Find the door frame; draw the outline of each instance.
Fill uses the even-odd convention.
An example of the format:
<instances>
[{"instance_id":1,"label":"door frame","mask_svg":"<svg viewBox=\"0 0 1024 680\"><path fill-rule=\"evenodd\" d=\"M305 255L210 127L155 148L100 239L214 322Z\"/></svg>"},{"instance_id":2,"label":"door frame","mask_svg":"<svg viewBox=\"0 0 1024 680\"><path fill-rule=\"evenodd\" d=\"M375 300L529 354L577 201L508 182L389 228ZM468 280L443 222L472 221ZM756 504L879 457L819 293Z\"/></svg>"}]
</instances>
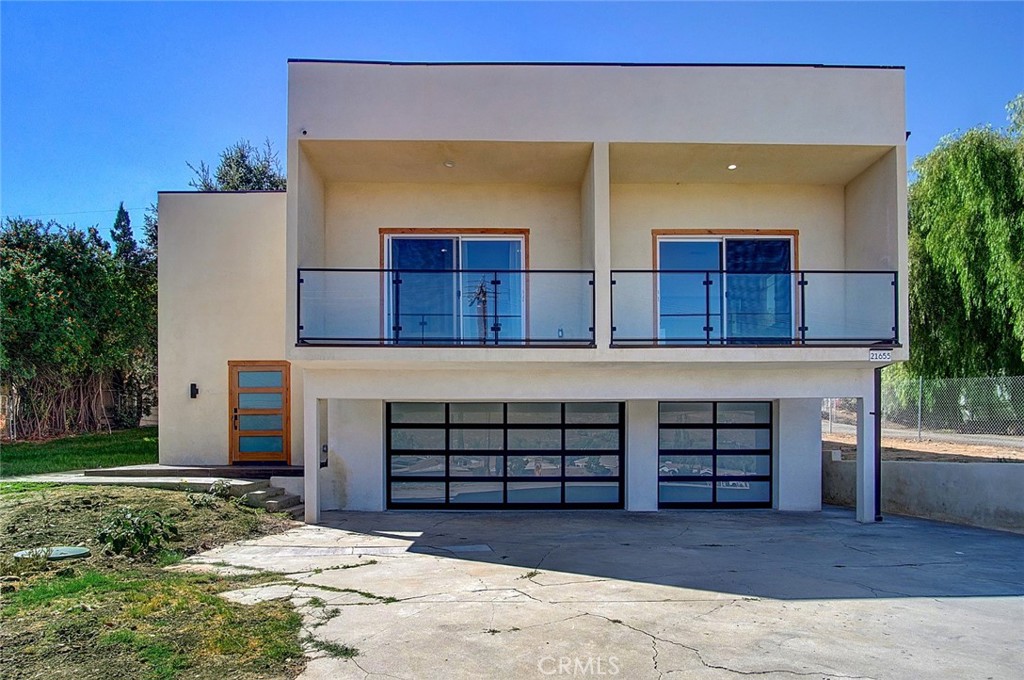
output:
<instances>
[{"instance_id":1,"label":"door frame","mask_svg":"<svg viewBox=\"0 0 1024 680\"><path fill-rule=\"evenodd\" d=\"M291 411L290 362L285 360L228 360L228 367L228 441L229 465L245 462L282 462L287 465L291 465ZM238 440L241 432L235 425L235 421L238 416L237 403L239 392L282 392L282 460L275 459L263 461L242 458L238 450ZM262 368L280 368L282 372L282 388L237 388L236 374L240 368ZM247 415L276 414L278 409L249 409ZM278 431L251 431L252 436L260 436L268 432L267 436L273 436Z\"/></svg>"}]
</instances>

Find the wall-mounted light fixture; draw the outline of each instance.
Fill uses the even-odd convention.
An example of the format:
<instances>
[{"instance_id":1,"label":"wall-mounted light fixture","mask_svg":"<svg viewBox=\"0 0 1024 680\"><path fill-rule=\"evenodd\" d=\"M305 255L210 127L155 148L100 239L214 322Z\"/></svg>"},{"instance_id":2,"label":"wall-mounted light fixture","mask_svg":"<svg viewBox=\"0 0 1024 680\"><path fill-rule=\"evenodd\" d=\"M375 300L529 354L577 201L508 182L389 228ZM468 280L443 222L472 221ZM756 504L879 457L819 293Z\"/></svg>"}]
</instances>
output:
<instances>
[{"instance_id":1,"label":"wall-mounted light fixture","mask_svg":"<svg viewBox=\"0 0 1024 680\"><path fill-rule=\"evenodd\" d=\"M196 399L199 393L199 389L196 383L190 383L189 394L191 399Z\"/></svg>"}]
</instances>

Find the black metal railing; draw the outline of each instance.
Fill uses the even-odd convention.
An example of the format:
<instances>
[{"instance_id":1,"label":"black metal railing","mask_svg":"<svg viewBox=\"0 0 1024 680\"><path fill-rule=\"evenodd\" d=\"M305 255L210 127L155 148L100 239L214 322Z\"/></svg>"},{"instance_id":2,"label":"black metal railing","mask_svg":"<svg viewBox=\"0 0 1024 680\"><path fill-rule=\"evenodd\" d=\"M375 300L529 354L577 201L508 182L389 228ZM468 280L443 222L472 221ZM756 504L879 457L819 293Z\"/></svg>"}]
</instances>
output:
<instances>
[{"instance_id":1,"label":"black metal railing","mask_svg":"<svg viewBox=\"0 0 1024 680\"><path fill-rule=\"evenodd\" d=\"M338 346L384 345L391 346L482 346L487 347L594 346L594 272L581 270L493 270L471 269L449 270L312 268L300 268L297 273L297 341L298 345Z\"/></svg>"},{"instance_id":2,"label":"black metal railing","mask_svg":"<svg viewBox=\"0 0 1024 680\"><path fill-rule=\"evenodd\" d=\"M768 273L740 273L700 270L612 270L612 346L898 346L898 274L892 271L792 271Z\"/></svg>"}]
</instances>

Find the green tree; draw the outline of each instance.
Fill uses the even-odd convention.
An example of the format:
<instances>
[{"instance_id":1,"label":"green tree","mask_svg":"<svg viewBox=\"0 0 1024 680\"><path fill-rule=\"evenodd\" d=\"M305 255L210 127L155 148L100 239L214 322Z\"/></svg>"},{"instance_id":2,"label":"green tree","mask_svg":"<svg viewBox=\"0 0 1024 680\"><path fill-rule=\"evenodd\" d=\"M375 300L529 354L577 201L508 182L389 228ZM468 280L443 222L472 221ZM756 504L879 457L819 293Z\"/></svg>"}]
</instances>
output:
<instances>
[{"instance_id":1,"label":"green tree","mask_svg":"<svg viewBox=\"0 0 1024 680\"><path fill-rule=\"evenodd\" d=\"M133 235L129 213L120 202L114 224L111 230L111 241L114 246L115 257L123 261L135 261L138 254L138 247Z\"/></svg>"},{"instance_id":2,"label":"green tree","mask_svg":"<svg viewBox=\"0 0 1024 680\"><path fill-rule=\"evenodd\" d=\"M201 191L239 191L284 190L287 186L277 153L273 149L270 141L266 140L263 148L256 148L246 140L241 140L221 151L218 168L214 172L201 160L197 166L187 163L188 167L194 172L195 176L188 184Z\"/></svg>"},{"instance_id":3,"label":"green tree","mask_svg":"<svg viewBox=\"0 0 1024 680\"><path fill-rule=\"evenodd\" d=\"M122 312L117 329L126 348L110 380L115 397L110 416L116 427L136 427L145 415L149 414L156 403L157 369L157 265L155 247L155 218L151 217L152 206L146 214L143 243L137 242L131 229L131 219L121 203L110 235L114 246L113 274L116 278L118 304Z\"/></svg>"},{"instance_id":4,"label":"green tree","mask_svg":"<svg viewBox=\"0 0 1024 680\"><path fill-rule=\"evenodd\" d=\"M37 437L94 430L113 425L138 424L138 417L120 418L116 409L111 413L108 392L119 392L125 384L147 384L143 391L150 395L155 381L155 309L156 273L155 260L132 238L127 213L119 213L113 236L115 247L114 253L95 227L85 229L18 218L6 219L0 229L0 367L4 390L20 402L16 425L19 436ZM153 405L151 395L130 411L141 414Z\"/></svg>"},{"instance_id":5,"label":"green tree","mask_svg":"<svg viewBox=\"0 0 1024 680\"><path fill-rule=\"evenodd\" d=\"M982 126L942 140L936 149L913 163L917 178L909 189L909 221L911 356L909 370L916 375L931 377L1024 374L1024 139L1024 94L1009 104L1010 124L1005 130Z\"/></svg>"}]
</instances>

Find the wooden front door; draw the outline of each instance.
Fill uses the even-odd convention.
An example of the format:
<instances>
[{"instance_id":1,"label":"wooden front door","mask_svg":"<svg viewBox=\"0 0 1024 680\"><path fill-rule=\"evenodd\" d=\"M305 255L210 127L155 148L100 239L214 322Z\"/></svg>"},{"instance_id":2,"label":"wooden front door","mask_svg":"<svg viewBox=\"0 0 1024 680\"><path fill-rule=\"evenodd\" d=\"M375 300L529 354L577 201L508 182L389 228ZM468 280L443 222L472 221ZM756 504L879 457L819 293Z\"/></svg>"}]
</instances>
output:
<instances>
[{"instance_id":1,"label":"wooden front door","mask_svg":"<svg viewBox=\"0 0 1024 680\"><path fill-rule=\"evenodd\" d=\"M261 462L290 463L290 364L283 361L229 361L230 463L251 462Z\"/></svg>"}]
</instances>

